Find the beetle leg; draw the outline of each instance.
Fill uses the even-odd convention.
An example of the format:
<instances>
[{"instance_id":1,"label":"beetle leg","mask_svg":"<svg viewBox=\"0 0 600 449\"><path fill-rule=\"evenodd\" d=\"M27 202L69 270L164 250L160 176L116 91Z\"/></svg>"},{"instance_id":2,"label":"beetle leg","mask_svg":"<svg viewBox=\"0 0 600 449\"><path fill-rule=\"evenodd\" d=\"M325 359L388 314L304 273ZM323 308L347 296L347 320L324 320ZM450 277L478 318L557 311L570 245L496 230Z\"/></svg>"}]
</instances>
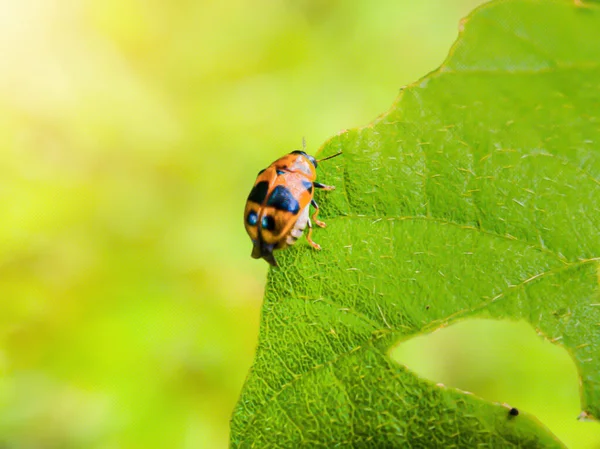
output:
<instances>
[{"instance_id":1,"label":"beetle leg","mask_svg":"<svg viewBox=\"0 0 600 449\"><path fill-rule=\"evenodd\" d=\"M317 188L325 190L334 190L335 188L335 186L331 186L322 184L317 182L314 182L313 185L316 189Z\"/></svg>"},{"instance_id":2,"label":"beetle leg","mask_svg":"<svg viewBox=\"0 0 600 449\"><path fill-rule=\"evenodd\" d=\"M319 212L319 207L315 200L313 198L311 201L312 206L315 208L315 211L313 215L312 216L312 221L313 219L316 225L323 228L326 227L326 223L325 223L321 221L316 218Z\"/></svg>"},{"instance_id":3,"label":"beetle leg","mask_svg":"<svg viewBox=\"0 0 600 449\"><path fill-rule=\"evenodd\" d=\"M307 224L308 222L308 228L309 228L307 236L307 240L311 246L317 250L321 250L321 246L312 240L311 236L313 228L312 229L312 224L310 218L309 218Z\"/></svg>"}]
</instances>

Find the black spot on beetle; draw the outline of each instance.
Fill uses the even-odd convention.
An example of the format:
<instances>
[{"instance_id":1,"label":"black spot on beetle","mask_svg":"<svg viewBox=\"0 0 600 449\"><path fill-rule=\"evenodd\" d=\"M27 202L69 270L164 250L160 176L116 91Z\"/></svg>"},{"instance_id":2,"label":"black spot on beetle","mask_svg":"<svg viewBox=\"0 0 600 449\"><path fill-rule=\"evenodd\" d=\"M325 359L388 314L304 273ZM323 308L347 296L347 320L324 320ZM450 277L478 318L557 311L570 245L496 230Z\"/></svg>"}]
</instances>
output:
<instances>
[{"instance_id":1,"label":"black spot on beetle","mask_svg":"<svg viewBox=\"0 0 600 449\"><path fill-rule=\"evenodd\" d=\"M302 183L303 185L309 193L312 193L313 190L313 186L312 182L306 180L302 180Z\"/></svg>"},{"instance_id":2,"label":"black spot on beetle","mask_svg":"<svg viewBox=\"0 0 600 449\"><path fill-rule=\"evenodd\" d=\"M267 194L268 190L269 183L266 181L261 181L254 186L249 195L247 200L260 204L262 204Z\"/></svg>"},{"instance_id":3,"label":"black spot on beetle","mask_svg":"<svg viewBox=\"0 0 600 449\"><path fill-rule=\"evenodd\" d=\"M263 169L259 171L257 175L258 176L259 176L267 169Z\"/></svg>"},{"instance_id":4,"label":"black spot on beetle","mask_svg":"<svg viewBox=\"0 0 600 449\"><path fill-rule=\"evenodd\" d=\"M518 409L513 407L509 411L509 415L512 416L518 416L519 414L519 413Z\"/></svg>"},{"instance_id":5,"label":"black spot on beetle","mask_svg":"<svg viewBox=\"0 0 600 449\"><path fill-rule=\"evenodd\" d=\"M266 215L262 217L262 219L261 224L262 228L267 230L272 231L275 229L275 221L273 217L269 215Z\"/></svg>"},{"instance_id":6,"label":"black spot on beetle","mask_svg":"<svg viewBox=\"0 0 600 449\"><path fill-rule=\"evenodd\" d=\"M258 218L257 214L255 211L251 211L248 213L247 220L248 225L253 226L254 226L257 224Z\"/></svg>"},{"instance_id":7,"label":"black spot on beetle","mask_svg":"<svg viewBox=\"0 0 600 449\"><path fill-rule=\"evenodd\" d=\"M285 187L281 185L277 185L273 190L267 201L267 205L276 208L274 209L290 212L293 214L298 214L300 207L299 202L295 199L292 193Z\"/></svg>"}]
</instances>

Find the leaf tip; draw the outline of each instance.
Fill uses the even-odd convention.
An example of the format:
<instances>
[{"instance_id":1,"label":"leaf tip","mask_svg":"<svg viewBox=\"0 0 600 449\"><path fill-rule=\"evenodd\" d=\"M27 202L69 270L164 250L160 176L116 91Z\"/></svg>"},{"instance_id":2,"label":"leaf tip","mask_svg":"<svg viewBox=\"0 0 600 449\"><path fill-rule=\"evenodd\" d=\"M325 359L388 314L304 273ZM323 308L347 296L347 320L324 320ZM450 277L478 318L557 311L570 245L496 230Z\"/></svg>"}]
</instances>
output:
<instances>
[{"instance_id":1,"label":"leaf tip","mask_svg":"<svg viewBox=\"0 0 600 449\"><path fill-rule=\"evenodd\" d=\"M458 29L460 34L461 33L464 31L466 23L468 22L469 18L467 17L463 17L463 18L459 20L459 24Z\"/></svg>"}]
</instances>

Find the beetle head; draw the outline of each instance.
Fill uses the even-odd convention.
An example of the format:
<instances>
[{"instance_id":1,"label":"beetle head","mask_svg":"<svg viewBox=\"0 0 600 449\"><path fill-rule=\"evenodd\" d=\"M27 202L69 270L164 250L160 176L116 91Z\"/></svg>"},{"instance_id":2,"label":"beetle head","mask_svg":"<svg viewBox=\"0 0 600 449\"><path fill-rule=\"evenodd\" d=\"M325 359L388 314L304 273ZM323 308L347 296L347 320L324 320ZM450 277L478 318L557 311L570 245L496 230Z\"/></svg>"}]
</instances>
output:
<instances>
[{"instance_id":1,"label":"beetle head","mask_svg":"<svg viewBox=\"0 0 600 449\"><path fill-rule=\"evenodd\" d=\"M303 156L309 160L313 165L316 169L318 164L318 163L316 159L312 156L303 151L297 150L298 151L294 151L290 154L299 154Z\"/></svg>"}]
</instances>

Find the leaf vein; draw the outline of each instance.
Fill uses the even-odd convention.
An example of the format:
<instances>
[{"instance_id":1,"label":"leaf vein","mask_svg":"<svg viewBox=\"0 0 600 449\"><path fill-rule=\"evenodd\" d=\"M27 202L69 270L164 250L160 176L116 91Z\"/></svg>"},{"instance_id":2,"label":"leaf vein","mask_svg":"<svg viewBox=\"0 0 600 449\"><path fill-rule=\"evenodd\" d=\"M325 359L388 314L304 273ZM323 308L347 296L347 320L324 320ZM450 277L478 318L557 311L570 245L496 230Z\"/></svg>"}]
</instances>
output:
<instances>
[{"instance_id":1,"label":"leaf vein","mask_svg":"<svg viewBox=\"0 0 600 449\"><path fill-rule=\"evenodd\" d=\"M450 320L455 321L456 319L474 314L488 307L498 301L502 299L533 282L542 278L580 267L589 263L600 262L600 257L594 257L596 258L585 259L563 266L556 267L533 275L517 284L508 287L490 299L482 302L479 305L463 309L454 313L443 319L434 321L422 330L427 331L437 328L442 324L447 324Z\"/></svg>"},{"instance_id":2,"label":"leaf vein","mask_svg":"<svg viewBox=\"0 0 600 449\"><path fill-rule=\"evenodd\" d=\"M531 248L551 255L562 263L568 263L563 256L545 247L539 246L512 236L499 234L494 232L482 229L472 226L440 218L424 216L387 216L387 220L410 221L424 220L457 227L461 229L477 232L501 239L519 243ZM373 220L378 217L363 215L341 215L336 217L332 217L332 220L339 219L360 219Z\"/></svg>"},{"instance_id":3,"label":"leaf vein","mask_svg":"<svg viewBox=\"0 0 600 449\"><path fill-rule=\"evenodd\" d=\"M249 430L259 414L272 402L277 401L279 396L287 389L314 372L327 368L341 359L360 350L364 350L366 346L383 337L396 332L397 331L384 329L379 332L374 333L361 344L339 354L327 361L321 364L315 365L306 371L297 375L289 382L283 385L280 390L276 392L259 406L249 420L245 427L245 431Z\"/></svg>"}]
</instances>

